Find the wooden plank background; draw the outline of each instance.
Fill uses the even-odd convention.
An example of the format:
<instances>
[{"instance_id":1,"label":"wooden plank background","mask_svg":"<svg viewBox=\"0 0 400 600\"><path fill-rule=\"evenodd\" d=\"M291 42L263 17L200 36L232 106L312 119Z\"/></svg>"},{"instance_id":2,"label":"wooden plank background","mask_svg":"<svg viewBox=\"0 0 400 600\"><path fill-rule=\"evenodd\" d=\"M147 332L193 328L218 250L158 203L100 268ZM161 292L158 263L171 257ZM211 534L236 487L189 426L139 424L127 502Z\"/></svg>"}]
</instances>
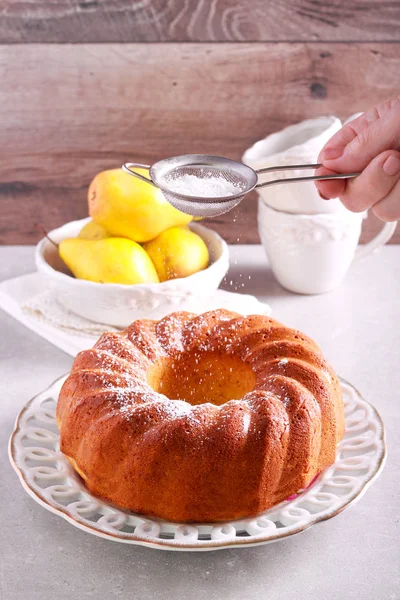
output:
<instances>
[{"instance_id":1,"label":"wooden plank background","mask_svg":"<svg viewBox=\"0 0 400 600\"><path fill-rule=\"evenodd\" d=\"M100 170L120 166L125 160L152 162L163 157L186 152L207 152L239 159L246 148L260 138L293 122L320 115L335 114L343 118L399 92L400 54L400 2L348 2L336 0L329 4L318 0L277 2L219 0L191 2L128 2L124 0L51 3L44 1L28 4L17 1L2 2L0 36L0 243L35 243L41 236L41 228L49 229L71 219L86 216L86 189L92 177ZM256 198L250 195L235 212L214 219L211 223L229 242L257 243ZM381 225L370 218L364 228L363 240L370 238ZM399 231L392 241L400 242Z\"/></svg>"},{"instance_id":2,"label":"wooden plank background","mask_svg":"<svg viewBox=\"0 0 400 600\"><path fill-rule=\"evenodd\" d=\"M71 43L126 42L252 42L349 41L353 42L394 41L399 40L400 18L400 6L398 0L276 0L272 2L267 0L149 0L143 1L117 0L37 0L30 2L16 0L1 0L0 43L43 42Z\"/></svg>"}]
</instances>

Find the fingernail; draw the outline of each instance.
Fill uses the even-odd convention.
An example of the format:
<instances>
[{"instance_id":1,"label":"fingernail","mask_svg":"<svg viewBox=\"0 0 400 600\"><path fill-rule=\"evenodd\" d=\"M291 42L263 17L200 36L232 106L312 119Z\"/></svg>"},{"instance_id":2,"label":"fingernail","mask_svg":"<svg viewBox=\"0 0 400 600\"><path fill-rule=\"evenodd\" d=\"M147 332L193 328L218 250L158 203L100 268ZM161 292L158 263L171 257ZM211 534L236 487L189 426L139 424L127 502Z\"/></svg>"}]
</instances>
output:
<instances>
[{"instance_id":1,"label":"fingernail","mask_svg":"<svg viewBox=\"0 0 400 600\"><path fill-rule=\"evenodd\" d=\"M325 160L330 160L338 158L342 155L344 151L344 147L334 147L332 148L327 148L322 151L321 156L322 161Z\"/></svg>"},{"instance_id":2,"label":"fingernail","mask_svg":"<svg viewBox=\"0 0 400 600\"><path fill-rule=\"evenodd\" d=\"M318 190L318 193L321 199L325 200L329 200L329 198L325 196Z\"/></svg>"},{"instance_id":3,"label":"fingernail","mask_svg":"<svg viewBox=\"0 0 400 600\"><path fill-rule=\"evenodd\" d=\"M396 156L391 155L387 158L383 164L383 169L386 175L391 176L397 175L400 174L400 159Z\"/></svg>"}]
</instances>

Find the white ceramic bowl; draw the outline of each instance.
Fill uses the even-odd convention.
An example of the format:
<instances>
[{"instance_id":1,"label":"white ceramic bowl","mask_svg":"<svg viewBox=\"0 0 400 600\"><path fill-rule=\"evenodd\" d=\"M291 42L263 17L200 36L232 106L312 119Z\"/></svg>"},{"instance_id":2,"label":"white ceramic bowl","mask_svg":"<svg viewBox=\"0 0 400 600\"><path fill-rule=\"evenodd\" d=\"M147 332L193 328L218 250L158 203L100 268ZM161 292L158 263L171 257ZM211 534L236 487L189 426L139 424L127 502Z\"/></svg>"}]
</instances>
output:
<instances>
[{"instance_id":1,"label":"white ceramic bowl","mask_svg":"<svg viewBox=\"0 0 400 600\"><path fill-rule=\"evenodd\" d=\"M45 237L36 245L35 258L37 269L42 275L45 287L54 289L58 295L58 301L69 310L89 320L118 327L125 327L138 318L151 317L151 311L165 305L166 313L179 309L179 304L194 297L207 297L217 289L229 267L229 254L226 242L215 232L197 223L192 223L190 228L201 236L207 245L210 255L210 266L206 269L190 276L155 284L124 285L120 284L102 284L73 278L60 258L57 249ZM58 244L64 238L76 237L81 229L90 219L70 222L49 232L49 237Z\"/></svg>"}]
</instances>

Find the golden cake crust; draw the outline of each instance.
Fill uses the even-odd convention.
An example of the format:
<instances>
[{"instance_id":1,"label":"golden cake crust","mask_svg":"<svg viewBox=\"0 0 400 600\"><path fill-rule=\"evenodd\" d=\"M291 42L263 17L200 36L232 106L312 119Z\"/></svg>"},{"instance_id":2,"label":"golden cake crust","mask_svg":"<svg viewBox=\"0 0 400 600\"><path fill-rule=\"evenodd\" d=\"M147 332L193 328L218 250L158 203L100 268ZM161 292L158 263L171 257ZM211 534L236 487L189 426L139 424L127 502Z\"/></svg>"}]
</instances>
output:
<instances>
[{"instance_id":1,"label":"golden cake crust","mask_svg":"<svg viewBox=\"0 0 400 600\"><path fill-rule=\"evenodd\" d=\"M57 409L62 451L79 472L91 492L124 508L176 522L208 522L235 519L258 514L309 484L316 475L335 461L337 443L343 435L344 425L343 403L338 379L318 347L310 338L267 317L256 315L244 317L224 309L198 315L182 312L173 313L159 321L141 320L133 322L123 333L104 333L93 348L77 355L70 375L61 389Z\"/></svg>"}]
</instances>

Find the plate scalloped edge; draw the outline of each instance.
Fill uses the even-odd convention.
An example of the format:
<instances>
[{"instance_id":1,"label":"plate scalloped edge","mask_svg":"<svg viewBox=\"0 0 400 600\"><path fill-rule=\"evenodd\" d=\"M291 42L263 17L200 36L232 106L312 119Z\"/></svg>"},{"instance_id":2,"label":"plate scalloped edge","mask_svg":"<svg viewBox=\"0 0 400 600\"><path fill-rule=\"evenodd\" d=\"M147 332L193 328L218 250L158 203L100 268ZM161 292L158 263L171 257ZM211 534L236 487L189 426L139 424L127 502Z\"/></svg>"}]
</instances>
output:
<instances>
[{"instance_id":1,"label":"plate scalloped edge","mask_svg":"<svg viewBox=\"0 0 400 600\"><path fill-rule=\"evenodd\" d=\"M24 488L33 499L50 511L59 515L78 528L103 538L165 550L200 551L252 546L276 541L301 532L315 524L333 517L359 499L383 469L386 457L385 431L380 415L351 384L341 378L341 383L345 405L345 436L339 444L336 462L319 476L311 486L296 497L286 501L253 518L214 524L182 524L170 523L124 511L91 495L64 455L59 451L59 435L55 419L55 407L64 376L56 381L47 389L30 400L20 412L9 445L9 458Z\"/></svg>"}]
</instances>

